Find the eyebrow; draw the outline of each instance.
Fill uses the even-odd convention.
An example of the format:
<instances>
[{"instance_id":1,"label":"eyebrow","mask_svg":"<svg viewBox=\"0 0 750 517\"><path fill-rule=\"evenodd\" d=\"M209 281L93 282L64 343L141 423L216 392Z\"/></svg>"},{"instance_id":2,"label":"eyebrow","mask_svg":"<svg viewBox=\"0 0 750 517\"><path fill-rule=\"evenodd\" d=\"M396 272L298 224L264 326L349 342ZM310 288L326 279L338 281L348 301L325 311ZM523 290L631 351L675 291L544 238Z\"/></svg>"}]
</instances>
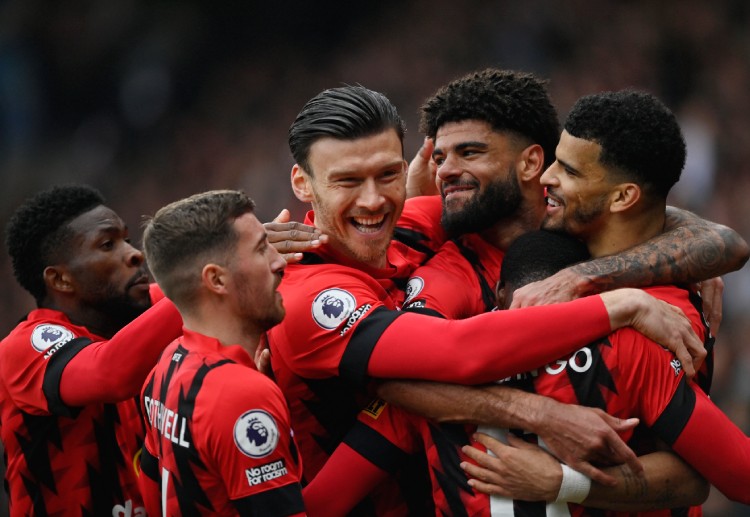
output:
<instances>
[{"instance_id":1,"label":"eyebrow","mask_svg":"<svg viewBox=\"0 0 750 517\"><path fill-rule=\"evenodd\" d=\"M455 145L454 148L457 151L462 151L468 148L477 148L486 149L490 147L487 143L479 141L467 141ZM440 148L435 148L433 152L433 157L437 154L442 154L444 151Z\"/></svg>"},{"instance_id":2,"label":"eyebrow","mask_svg":"<svg viewBox=\"0 0 750 517\"><path fill-rule=\"evenodd\" d=\"M257 249L263 245L266 241L268 236L267 232L263 232L259 239L255 242L254 249Z\"/></svg>"},{"instance_id":3,"label":"eyebrow","mask_svg":"<svg viewBox=\"0 0 750 517\"><path fill-rule=\"evenodd\" d=\"M556 159L563 167L563 168L571 170L577 172L579 172L579 170L563 160L556 158Z\"/></svg>"}]
</instances>

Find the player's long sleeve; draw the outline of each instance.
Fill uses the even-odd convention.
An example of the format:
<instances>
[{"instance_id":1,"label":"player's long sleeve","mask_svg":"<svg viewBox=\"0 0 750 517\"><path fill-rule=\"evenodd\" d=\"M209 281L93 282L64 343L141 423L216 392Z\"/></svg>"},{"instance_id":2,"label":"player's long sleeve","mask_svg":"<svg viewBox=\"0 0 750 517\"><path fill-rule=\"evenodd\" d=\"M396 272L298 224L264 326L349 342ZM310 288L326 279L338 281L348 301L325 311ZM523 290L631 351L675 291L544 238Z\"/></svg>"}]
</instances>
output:
<instances>
[{"instance_id":1,"label":"player's long sleeve","mask_svg":"<svg viewBox=\"0 0 750 517\"><path fill-rule=\"evenodd\" d=\"M489 382L533 369L564 355L611 331L608 314L600 297L590 297L563 304L535 307L511 311L497 311L458 321L445 320L423 315L387 311L375 312L358 326L342 359L341 374L360 381L367 375L380 378L408 378L470 384Z\"/></svg>"},{"instance_id":2,"label":"player's long sleeve","mask_svg":"<svg viewBox=\"0 0 750 517\"><path fill-rule=\"evenodd\" d=\"M390 475L387 471L381 469L343 442L334 452L323 469L303 490L303 497L306 509L309 517L331 517L344 516L349 512L382 481Z\"/></svg>"},{"instance_id":3,"label":"player's long sleeve","mask_svg":"<svg viewBox=\"0 0 750 517\"><path fill-rule=\"evenodd\" d=\"M684 389L678 391L674 397L695 398L695 407L685 426L672 444L673 450L689 463L714 486L730 499L750 505L750 439L717 407L713 404L703 392L698 389L690 389L685 385ZM664 425L675 430L679 429L679 422L669 423L665 418ZM710 451L705 448L710 445Z\"/></svg>"},{"instance_id":4,"label":"player's long sleeve","mask_svg":"<svg viewBox=\"0 0 750 517\"><path fill-rule=\"evenodd\" d=\"M91 343L87 340L82 340L77 343L72 342L64 347L50 359L56 362L49 367L58 369L60 398L65 405L74 407L103 402L118 402L137 395L148 373L155 364L162 350L182 333L182 319L171 301L165 299L159 302L113 336L110 340Z\"/></svg>"}]
</instances>

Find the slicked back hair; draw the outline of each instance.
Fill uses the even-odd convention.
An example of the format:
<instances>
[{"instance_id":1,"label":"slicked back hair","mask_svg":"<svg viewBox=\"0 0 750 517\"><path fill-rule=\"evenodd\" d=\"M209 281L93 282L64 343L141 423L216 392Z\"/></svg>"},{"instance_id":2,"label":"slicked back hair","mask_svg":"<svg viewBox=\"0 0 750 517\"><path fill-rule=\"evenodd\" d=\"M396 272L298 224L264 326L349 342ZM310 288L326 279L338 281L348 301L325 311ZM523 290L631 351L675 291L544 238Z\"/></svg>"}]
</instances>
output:
<instances>
[{"instance_id":1,"label":"slicked back hair","mask_svg":"<svg viewBox=\"0 0 750 517\"><path fill-rule=\"evenodd\" d=\"M476 120L487 122L496 132L511 132L541 146L544 152L545 168L554 161L555 150L560 134L560 126L557 113L549 97L546 87L546 82L529 73L491 68L463 76L442 87L421 106L420 131L430 137L435 138L438 129L446 123Z\"/></svg>"},{"instance_id":2,"label":"slicked back hair","mask_svg":"<svg viewBox=\"0 0 750 517\"><path fill-rule=\"evenodd\" d=\"M236 248L238 237L232 223L243 214L253 212L255 205L252 199L240 191L228 190L217 190L197 194L170 204L158 210L154 216L146 222L144 233L144 252L152 273L165 294L180 308L187 308L195 298L200 284L202 267L209 262L226 263Z\"/></svg>"},{"instance_id":3,"label":"slicked back hair","mask_svg":"<svg viewBox=\"0 0 750 517\"><path fill-rule=\"evenodd\" d=\"M312 145L321 138L330 137L343 140L353 140L377 134L391 128L396 131L403 147L403 140L405 132L405 125L394 106L385 95L358 85L327 89L320 93L308 101L302 109L289 129L289 146L296 163L309 174L313 175L309 162L309 152Z\"/></svg>"},{"instance_id":4,"label":"slicked back hair","mask_svg":"<svg viewBox=\"0 0 750 517\"><path fill-rule=\"evenodd\" d=\"M12 215L6 227L6 247L11 258L14 276L22 287L32 294L36 301L37 305L41 305L46 295L46 287L43 277L44 268L64 261L68 255L69 243L73 233L68 224L75 218L105 203L104 198L96 189L83 185L64 185L53 187L38 193L25 201Z\"/></svg>"},{"instance_id":5,"label":"slicked back hair","mask_svg":"<svg viewBox=\"0 0 750 517\"><path fill-rule=\"evenodd\" d=\"M564 128L572 136L594 142L601 146L600 162L612 171L642 186L645 192L664 200L672 186L679 180L686 158L686 144L675 115L659 100L649 93L632 90L623 90L616 92L605 92L582 97L575 103L568 116Z\"/></svg>"}]
</instances>

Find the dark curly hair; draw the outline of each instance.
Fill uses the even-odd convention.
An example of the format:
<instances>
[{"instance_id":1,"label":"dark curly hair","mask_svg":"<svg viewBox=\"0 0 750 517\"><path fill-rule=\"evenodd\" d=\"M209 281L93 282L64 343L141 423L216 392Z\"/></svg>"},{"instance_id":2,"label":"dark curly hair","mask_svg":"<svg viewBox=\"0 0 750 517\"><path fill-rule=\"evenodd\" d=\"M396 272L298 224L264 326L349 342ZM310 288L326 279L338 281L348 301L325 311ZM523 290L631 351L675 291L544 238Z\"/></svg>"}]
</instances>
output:
<instances>
[{"instance_id":1,"label":"dark curly hair","mask_svg":"<svg viewBox=\"0 0 750 517\"><path fill-rule=\"evenodd\" d=\"M645 192L664 199L673 185L679 180L686 158L686 145L675 115L659 100L649 93L632 90L623 90L615 92L604 92L582 97L573 106L563 127L571 136L595 142L601 146L600 162L626 178L641 185Z\"/></svg>"},{"instance_id":2,"label":"dark curly hair","mask_svg":"<svg viewBox=\"0 0 750 517\"><path fill-rule=\"evenodd\" d=\"M25 201L12 215L6 227L6 247L12 260L13 272L20 285L32 294L39 306L47 293L43 278L43 270L49 265L64 259L71 233L68 223L78 216L104 203L104 198L98 191L88 186L80 185L66 185L53 187L38 193Z\"/></svg>"},{"instance_id":3,"label":"dark curly hair","mask_svg":"<svg viewBox=\"0 0 750 517\"><path fill-rule=\"evenodd\" d=\"M438 130L445 123L473 120L486 121L496 132L509 131L526 138L542 147L545 157L545 168L554 161L555 150L560 134L560 127L557 113L546 90L546 82L529 73L491 68L482 71L471 73L453 81L440 89L421 106L420 131L434 139Z\"/></svg>"},{"instance_id":4,"label":"dark curly hair","mask_svg":"<svg viewBox=\"0 0 750 517\"><path fill-rule=\"evenodd\" d=\"M327 89L320 93L308 101L299 113L289 130L288 137L289 148L297 164L309 174L313 174L308 161L310 147L320 138L331 137L343 140L352 140L377 134L390 128L395 129L402 144L405 132L405 124L399 115L395 107L386 96L380 93L359 85Z\"/></svg>"}]
</instances>

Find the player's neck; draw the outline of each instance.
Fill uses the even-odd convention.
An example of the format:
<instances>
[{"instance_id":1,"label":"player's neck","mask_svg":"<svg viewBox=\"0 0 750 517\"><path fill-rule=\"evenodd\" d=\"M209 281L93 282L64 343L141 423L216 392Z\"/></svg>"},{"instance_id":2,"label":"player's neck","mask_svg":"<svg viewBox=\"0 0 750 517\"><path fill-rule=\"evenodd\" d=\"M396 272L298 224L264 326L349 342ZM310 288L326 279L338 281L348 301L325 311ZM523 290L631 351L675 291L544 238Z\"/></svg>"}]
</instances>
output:
<instances>
[{"instance_id":1,"label":"player's neck","mask_svg":"<svg viewBox=\"0 0 750 517\"><path fill-rule=\"evenodd\" d=\"M544 213L540 210L536 210L523 206L514 214L499 221L489 228L479 233L483 239L495 247L503 251L507 249L514 240L525 233L538 230L540 228Z\"/></svg>"},{"instance_id":2,"label":"player's neck","mask_svg":"<svg viewBox=\"0 0 750 517\"><path fill-rule=\"evenodd\" d=\"M645 211L638 214L624 214L611 217L603 228L585 240L593 258L608 256L622 252L663 233L665 217L663 210L661 212Z\"/></svg>"},{"instance_id":3,"label":"player's neck","mask_svg":"<svg viewBox=\"0 0 750 517\"><path fill-rule=\"evenodd\" d=\"M260 332L246 322L235 317L226 311L221 310L208 312L198 312L191 314L182 313L184 327L190 330L218 340L224 346L240 345L253 358L260 339Z\"/></svg>"}]
</instances>

